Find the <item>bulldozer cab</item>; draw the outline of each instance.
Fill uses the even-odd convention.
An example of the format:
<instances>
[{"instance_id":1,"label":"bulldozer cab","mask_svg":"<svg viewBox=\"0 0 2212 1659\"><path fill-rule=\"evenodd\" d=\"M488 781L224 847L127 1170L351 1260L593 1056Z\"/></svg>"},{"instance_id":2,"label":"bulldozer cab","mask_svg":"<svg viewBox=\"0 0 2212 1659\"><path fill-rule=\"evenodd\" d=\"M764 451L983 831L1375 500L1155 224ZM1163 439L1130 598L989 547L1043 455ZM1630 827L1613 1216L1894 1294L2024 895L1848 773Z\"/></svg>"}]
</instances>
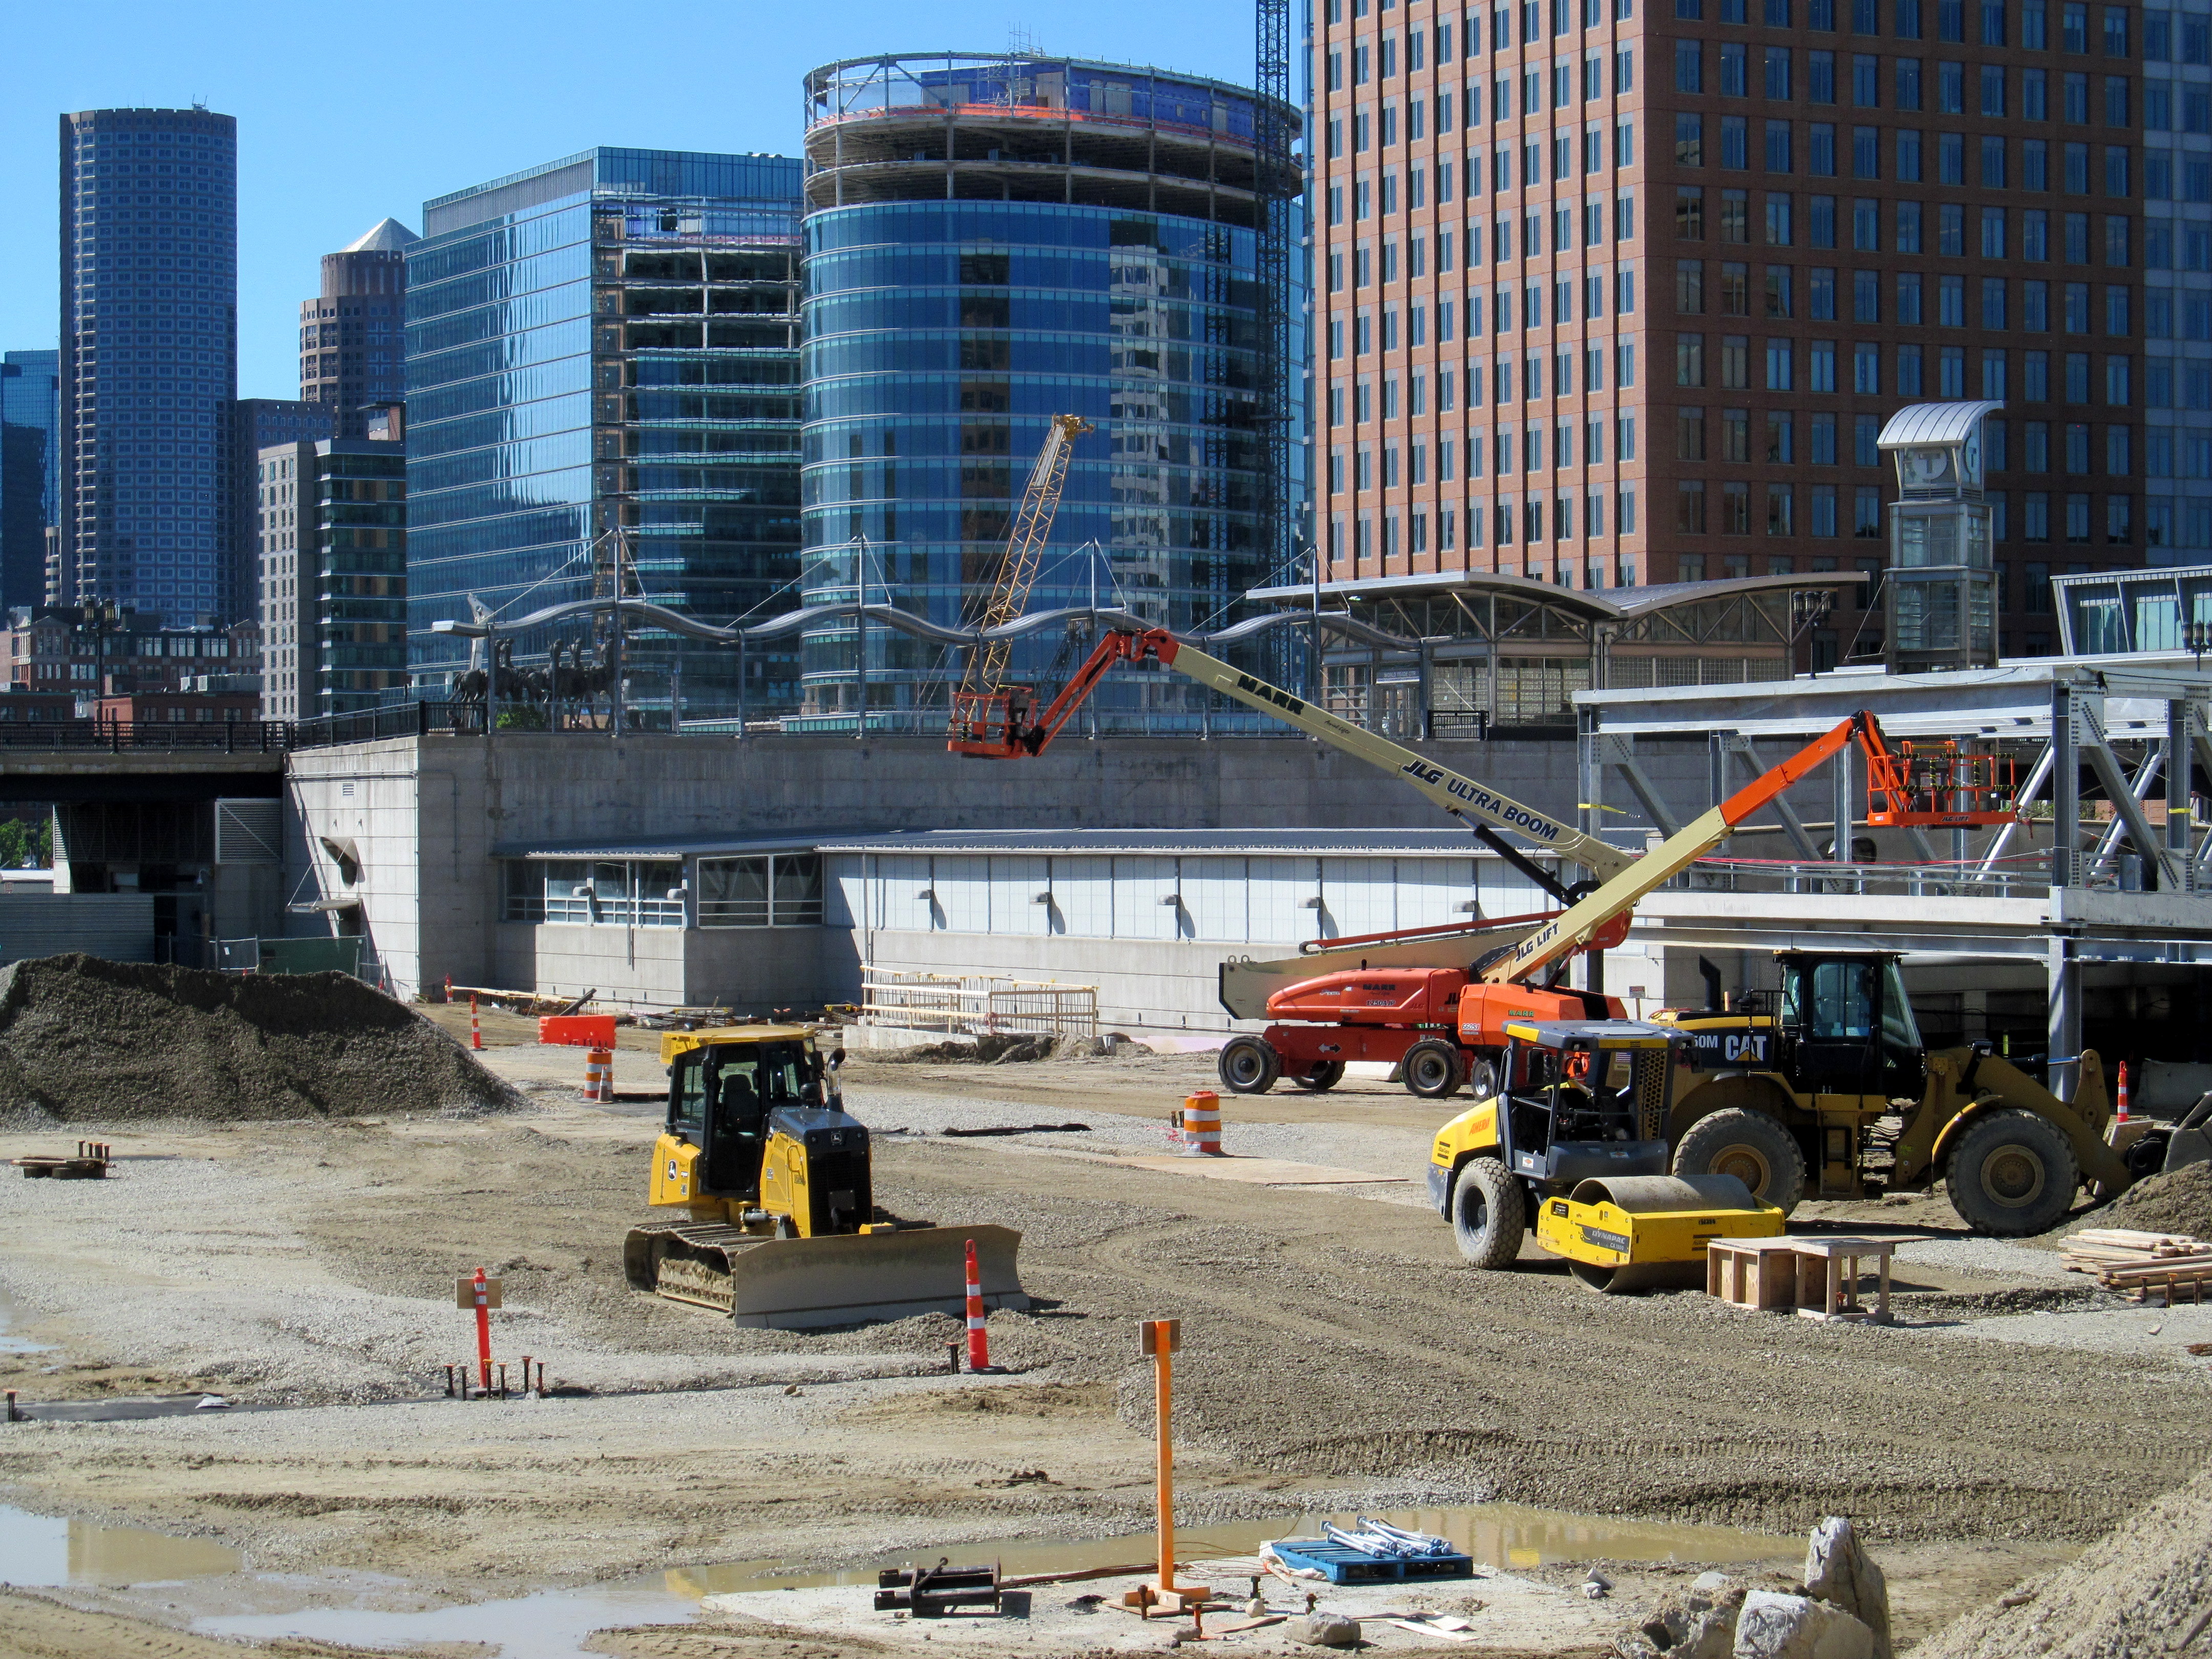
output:
<instances>
[{"instance_id":1,"label":"bulldozer cab","mask_svg":"<svg viewBox=\"0 0 2212 1659\"><path fill-rule=\"evenodd\" d=\"M1778 1021L1785 1050L1782 1066L1794 1090L1802 1094L1920 1099L1926 1079L1922 1040L1903 981L1899 955L1893 953L1784 952L1778 956L1781 981Z\"/></svg>"},{"instance_id":2,"label":"bulldozer cab","mask_svg":"<svg viewBox=\"0 0 2212 1659\"><path fill-rule=\"evenodd\" d=\"M1669 1151L1664 1133L1672 1082L1674 1037L1662 1028L1630 1021L1518 1022L1507 1023L1502 1111L1498 1121L1502 1160L1514 1175L1547 1187L1601 1176L1622 1176L1666 1172Z\"/></svg>"},{"instance_id":3,"label":"bulldozer cab","mask_svg":"<svg viewBox=\"0 0 2212 1659\"><path fill-rule=\"evenodd\" d=\"M757 1202L770 1115L781 1108L820 1107L829 1101L823 1061L810 1033L796 1029L764 1027L693 1033L671 1038L667 1133L701 1150L700 1194Z\"/></svg>"}]
</instances>

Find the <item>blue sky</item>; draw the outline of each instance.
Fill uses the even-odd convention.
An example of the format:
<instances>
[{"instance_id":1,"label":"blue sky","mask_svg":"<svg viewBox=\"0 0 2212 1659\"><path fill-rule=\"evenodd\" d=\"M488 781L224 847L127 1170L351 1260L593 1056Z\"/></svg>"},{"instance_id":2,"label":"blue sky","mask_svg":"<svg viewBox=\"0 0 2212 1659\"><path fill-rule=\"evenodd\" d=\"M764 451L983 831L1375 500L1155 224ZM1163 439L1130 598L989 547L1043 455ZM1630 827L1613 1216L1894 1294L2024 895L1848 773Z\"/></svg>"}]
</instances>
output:
<instances>
[{"instance_id":1,"label":"blue sky","mask_svg":"<svg viewBox=\"0 0 2212 1659\"><path fill-rule=\"evenodd\" d=\"M798 155L803 72L816 64L881 52L1004 49L1020 28L1043 51L1169 67L1249 84L1252 70L1252 15L1248 5L1121 0L1109 6L1022 8L979 0L921 6L850 0L834 5L704 4L688 0L611 5L550 0L526 6L387 0L386 3L33 4L13 6L0 46L0 222L11 228L0 259L0 349L52 348L56 334L57 115L90 107L205 105L240 120L240 395L296 397L296 304L317 290L319 255L343 246L388 214L419 231L422 200L598 144Z\"/></svg>"}]
</instances>

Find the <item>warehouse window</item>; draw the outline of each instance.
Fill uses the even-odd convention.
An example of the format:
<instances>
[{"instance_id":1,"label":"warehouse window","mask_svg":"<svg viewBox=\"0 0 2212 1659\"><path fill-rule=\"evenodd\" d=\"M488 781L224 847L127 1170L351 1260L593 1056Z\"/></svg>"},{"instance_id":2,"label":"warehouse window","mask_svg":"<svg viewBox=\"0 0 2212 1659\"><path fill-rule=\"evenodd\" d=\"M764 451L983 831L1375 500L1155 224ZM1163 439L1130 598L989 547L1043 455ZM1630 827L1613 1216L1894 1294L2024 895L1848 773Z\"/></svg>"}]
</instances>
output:
<instances>
[{"instance_id":1,"label":"warehouse window","mask_svg":"<svg viewBox=\"0 0 2212 1659\"><path fill-rule=\"evenodd\" d=\"M682 927L684 921L682 863L670 860L511 860L506 866L503 920L565 925Z\"/></svg>"},{"instance_id":2,"label":"warehouse window","mask_svg":"<svg viewBox=\"0 0 2212 1659\"><path fill-rule=\"evenodd\" d=\"M823 916L823 882L820 858L815 854L786 853L769 856L699 860L699 926L703 928L820 926Z\"/></svg>"}]
</instances>

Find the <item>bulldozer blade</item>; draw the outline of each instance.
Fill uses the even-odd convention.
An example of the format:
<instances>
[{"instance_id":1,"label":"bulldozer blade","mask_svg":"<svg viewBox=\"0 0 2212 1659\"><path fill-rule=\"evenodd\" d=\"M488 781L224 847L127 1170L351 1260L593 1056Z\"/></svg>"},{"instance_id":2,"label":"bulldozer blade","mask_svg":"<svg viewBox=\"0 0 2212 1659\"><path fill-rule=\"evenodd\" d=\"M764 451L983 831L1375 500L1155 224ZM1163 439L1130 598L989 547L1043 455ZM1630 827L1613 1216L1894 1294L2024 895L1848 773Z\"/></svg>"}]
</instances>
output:
<instances>
[{"instance_id":1,"label":"bulldozer blade","mask_svg":"<svg viewBox=\"0 0 2212 1659\"><path fill-rule=\"evenodd\" d=\"M1025 1310L1031 1304L1019 1283L1017 1257L1022 1234L1002 1225L910 1229L798 1239L768 1239L730 1253L732 1317L739 1327L802 1329L900 1319L931 1311L961 1316L965 1309L965 1244L975 1243L984 1307Z\"/></svg>"},{"instance_id":2,"label":"bulldozer blade","mask_svg":"<svg viewBox=\"0 0 2212 1659\"><path fill-rule=\"evenodd\" d=\"M2161 1173L2169 1174L2192 1164L2212 1161L2212 1136L2202 1128L2178 1128L2170 1137L2161 1167Z\"/></svg>"}]
</instances>

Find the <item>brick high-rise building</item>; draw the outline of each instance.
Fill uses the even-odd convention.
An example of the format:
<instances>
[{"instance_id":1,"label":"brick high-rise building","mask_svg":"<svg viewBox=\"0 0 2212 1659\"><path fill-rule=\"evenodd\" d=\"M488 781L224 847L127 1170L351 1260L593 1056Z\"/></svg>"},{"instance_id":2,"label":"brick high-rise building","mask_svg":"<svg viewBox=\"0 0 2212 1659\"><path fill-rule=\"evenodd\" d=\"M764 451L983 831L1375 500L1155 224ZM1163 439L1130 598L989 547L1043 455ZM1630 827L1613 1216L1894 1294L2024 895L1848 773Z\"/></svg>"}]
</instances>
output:
<instances>
[{"instance_id":1,"label":"brick high-rise building","mask_svg":"<svg viewBox=\"0 0 2212 1659\"><path fill-rule=\"evenodd\" d=\"M404 331L407 249L421 239L388 216L344 249L322 257L320 294L300 307L301 401L323 404L330 410L330 436L363 438L367 408L404 398Z\"/></svg>"},{"instance_id":2,"label":"brick high-rise building","mask_svg":"<svg viewBox=\"0 0 2212 1659\"><path fill-rule=\"evenodd\" d=\"M1881 617L1859 611L1887 556L1884 506L1897 492L1873 447L1883 419L1905 403L2002 399L1987 430L2006 650L2051 650L2050 575L2144 560L2147 521L2171 544L2188 516L2145 501L2176 490L2144 473L2190 446L2142 442L2146 399L2185 406L2189 376L2147 332L2182 333L2189 308L2188 212L2143 192L2186 197L2186 166L2143 166L2143 112L2169 106L2178 130L2190 86L2177 43L2168 99L2144 98L2142 48L2172 34L2166 14L2064 0L1534 0L1467 9L1428 0L1318 0L1314 61L1316 532L1334 581L1469 569L1591 588L1827 569L1855 574L1816 658L1875 647ZM2144 267L2163 262L2158 304L2145 304Z\"/></svg>"}]
</instances>

